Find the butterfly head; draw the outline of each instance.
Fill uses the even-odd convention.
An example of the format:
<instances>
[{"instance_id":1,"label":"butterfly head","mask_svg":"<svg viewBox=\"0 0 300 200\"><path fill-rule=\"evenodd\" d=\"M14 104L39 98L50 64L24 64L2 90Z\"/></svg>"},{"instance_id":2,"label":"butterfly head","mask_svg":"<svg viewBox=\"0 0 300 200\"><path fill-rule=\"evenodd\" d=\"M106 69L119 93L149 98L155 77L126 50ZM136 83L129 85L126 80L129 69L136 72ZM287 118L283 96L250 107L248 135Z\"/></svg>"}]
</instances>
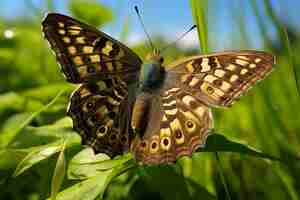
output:
<instances>
[{"instance_id":1,"label":"butterfly head","mask_svg":"<svg viewBox=\"0 0 300 200\"><path fill-rule=\"evenodd\" d=\"M156 49L153 50L153 51L146 56L146 60L151 63L156 63L160 65L162 64L164 60L160 53L160 50Z\"/></svg>"},{"instance_id":2,"label":"butterfly head","mask_svg":"<svg viewBox=\"0 0 300 200\"><path fill-rule=\"evenodd\" d=\"M141 72L141 80L140 80L142 89L143 88L152 88L159 87L163 81L164 77L164 69L162 65L163 61L163 57L160 55L160 51L158 49L154 49L152 53L151 53L146 56L146 60L147 60L145 64L143 64Z\"/></svg>"}]
</instances>

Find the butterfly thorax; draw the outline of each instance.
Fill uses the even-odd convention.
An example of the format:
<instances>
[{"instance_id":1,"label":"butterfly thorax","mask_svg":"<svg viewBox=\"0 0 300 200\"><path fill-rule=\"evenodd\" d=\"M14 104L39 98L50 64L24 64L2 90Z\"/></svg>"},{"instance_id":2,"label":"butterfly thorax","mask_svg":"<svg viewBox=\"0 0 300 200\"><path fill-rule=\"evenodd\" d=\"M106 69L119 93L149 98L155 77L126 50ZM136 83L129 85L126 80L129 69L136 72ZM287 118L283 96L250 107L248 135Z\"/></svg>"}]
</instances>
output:
<instances>
[{"instance_id":1,"label":"butterfly thorax","mask_svg":"<svg viewBox=\"0 0 300 200\"><path fill-rule=\"evenodd\" d=\"M163 57L160 55L158 50L154 50L152 53L146 56L146 63L142 65L142 67L140 75L140 89L143 91L147 91L159 88L162 83L163 83L164 79L165 71L163 66L162 65L163 61Z\"/></svg>"}]
</instances>

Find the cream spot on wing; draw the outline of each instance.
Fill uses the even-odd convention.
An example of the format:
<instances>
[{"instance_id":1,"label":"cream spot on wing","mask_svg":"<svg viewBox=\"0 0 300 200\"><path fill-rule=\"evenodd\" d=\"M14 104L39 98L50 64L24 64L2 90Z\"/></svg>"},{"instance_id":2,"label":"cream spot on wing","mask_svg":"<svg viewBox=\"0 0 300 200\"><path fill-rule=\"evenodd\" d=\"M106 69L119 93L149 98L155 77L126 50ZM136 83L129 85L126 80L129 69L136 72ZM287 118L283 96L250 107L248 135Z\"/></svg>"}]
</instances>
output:
<instances>
[{"instance_id":1,"label":"cream spot on wing","mask_svg":"<svg viewBox=\"0 0 300 200\"><path fill-rule=\"evenodd\" d=\"M163 103L163 106L171 106L176 105L176 100L174 100L172 101L167 103Z\"/></svg>"},{"instance_id":2,"label":"cream spot on wing","mask_svg":"<svg viewBox=\"0 0 300 200\"><path fill-rule=\"evenodd\" d=\"M100 56L98 55L90 55L90 59L92 63L99 62L100 62Z\"/></svg>"},{"instance_id":3,"label":"cream spot on wing","mask_svg":"<svg viewBox=\"0 0 300 200\"><path fill-rule=\"evenodd\" d=\"M248 66L251 68L255 68L256 66L256 64L253 64L253 63Z\"/></svg>"},{"instance_id":4,"label":"cream spot on wing","mask_svg":"<svg viewBox=\"0 0 300 200\"><path fill-rule=\"evenodd\" d=\"M73 30L69 29L68 31L70 35L78 35L80 32L80 30Z\"/></svg>"},{"instance_id":5,"label":"cream spot on wing","mask_svg":"<svg viewBox=\"0 0 300 200\"><path fill-rule=\"evenodd\" d=\"M78 26L74 25L70 26L69 27L69 28L79 30L83 29L82 28Z\"/></svg>"},{"instance_id":6,"label":"cream spot on wing","mask_svg":"<svg viewBox=\"0 0 300 200\"><path fill-rule=\"evenodd\" d=\"M203 58L201 64L202 67L201 72L206 72L210 70L211 68L209 64L208 65L209 59L207 58Z\"/></svg>"},{"instance_id":7,"label":"cream spot on wing","mask_svg":"<svg viewBox=\"0 0 300 200\"><path fill-rule=\"evenodd\" d=\"M192 87L193 87L198 83L199 83L200 80L198 78L194 77L193 77L191 81L189 82L189 86Z\"/></svg>"},{"instance_id":8,"label":"cream spot on wing","mask_svg":"<svg viewBox=\"0 0 300 200\"><path fill-rule=\"evenodd\" d=\"M98 81L97 84L99 88L100 91L106 89L107 87L106 83L103 81Z\"/></svg>"},{"instance_id":9,"label":"cream spot on wing","mask_svg":"<svg viewBox=\"0 0 300 200\"><path fill-rule=\"evenodd\" d=\"M250 60L248 57L244 56L238 56L236 57L244 60Z\"/></svg>"},{"instance_id":10,"label":"cream spot on wing","mask_svg":"<svg viewBox=\"0 0 300 200\"><path fill-rule=\"evenodd\" d=\"M102 53L108 56L109 56L109 54L113 49L112 45L113 45L111 41L107 41L105 44L105 46L102 50Z\"/></svg>"},{"instance_id":11,"label":"cream spot on wing","mask_svg":"<svg viewBox=\"0 0 300 200\"><path fill-rule=\"evenodd\" d=\"M226 72L224 70L218 69L214 71L216 72L214 73L216 76L221 78L224 77L224 76Z\"/></svg>"},{"instance_id":12,"label":"cream spot on wing","mask_svg":"<svg viewBox=\"0 0 300 200\"><path fill-rule=\"evenodd\" d=\"M182 98L183 103L184 103L189 106L191 105L191 102L195 101L195 98L189 95L187 95Z\"/></svg>"},{"instance_id":13,"label":"cream spot on wing","mask_svg":"<svg viewBox=\"0 0 300 200\"><path fill-rule=\"evenodd\" d=\"M177 112L178 111L177 108L173 108L175 109L165 110L165 113L168 115L175 115Z\"/></svg>"},{"instance_id":14,"label":"cream spot on wing","mask_svg":"<svg viewBox=\"0 0 300 200\"><path fill-rule=\"evenodd\" d=\"M234 71L237 67L237 66L233 64L230 64L225 68L231 71Z\"/></svg>"},{"instance_id":15,"label":"cream spot on wing","mask_svg":"<svg viewBox=\"0 0 300 200\"><path fill-rule=\"evenodd\" d=\"M168 121L167 117L164 115L163 114L162 120L163 122Z\"/></svg>"},{"instance_id":16,"label":"cream spot on wing","mask_svg":"<svg viewBox=\"0 0 300 200\"><path fill-rule=\"evenodd\" d=\"M245 66L249 64L248 62L240 59L236 59L236 63L240 65Z\"/></svg>"},{"instance_id":17,"label":"cream spot on wing","mask_svg":"<svg viewBox=\"0 0 300 200\"><path fill-rule=\"evenodd\" d=\"M171 132L170 128L163 128L161 129L160 130L160 137L167 137L171 136Z\"/></svg>"},{"instance_id":18,"label":"cream spot on wing","mask_svg":"<svg viewBox=\"0 0 300 200\"><path fill-rule=\"evenodd\" d=\"M66 43L70 43L71 41L69 37L63 37L63 41Z\"/></svg>"},{"instance_id":19,"label":"cream spot on wing","mask_svg":"<svg viewBox=\"0 0 300 200\"><path fill-rule=\"evenodd\" d=\"M68 52L71 54L75 54L77 52L75 46L69 46L68 48Z\"/></svg>"},{"instance_id":20,"label":"cream spot on wing","mask_svg":"<svg viewBox=\"0 0 300 200\"><path fill-rule=\"evenodd\" d=\"M210 83L211 83L215 80L218 79L214 76L209 74L210 75L205 76L204 81L206 81Z\"/></svg>"},{"instance_id":21,"label":"cream spot on wing","mask_svg":"<svg viewBox=\"0 0 300 200\"><path fill-rule=\"evenodd\" d=\"M257 63L261 62L262 59L258 58L256 58L255 61L255 63Z\"/></svg>"},{"instance_id":22,"label":"cream spot on wing","mask_svg":"<svg viewBox=\"0 0 300 200\"><path fill-rule=\"evenodd\" d=\"M89 53L93 53L93 47L91 46L84 46L83 48L83 52L88 54Z\"/></svg>"},{"instance_id":23,"label":"cream spot on wing","mask_svg":"<svg viewBox=\"0 0 300 200\"><path fill-rule=\"evenodd\" d=\"M182 127L180 121L179 122L178 118L175 118L170 124L170 126L172 130L173 133L177 131L175 130L180 130L182 133Z\"/></svg>"},{"instance_id":24,"label":"cream spot on wing","mask_svg":"<svg viewBox=\"0 0 300 200\"><path fill-rule=\"evenodd\" d=\"M80 96L81 98L87 96L91 94L90 91L85 88L84 88L80 90Z\"/></svg>"},{"instance_id":25,"label":"cream spot on wing","mask_svg":"<svg viewBox=\"0 0 300 200\"><path fill-rule=\"evenodd\" d=\"M61 29L59 29L58 32L59 34L63 35L67 32L65 30Z\"/></svg>"},{"instance_id":26,"label":"cream spot on wing","mask_svg":"<svg viewBox=\"0 0 300 200\"><path fill-rule=\"evenodd\" d=\"M202 107L200 106L198 107L194 110L196 114L200 117L202 117L204 115L205 111L206 110Z\"/></svg>"},{"instance_id":27,"label":"cream spot on wing","mask_svg":"<svg viewBox=\"0 0 300 200\"><path fill-rule=\"evenodd\" d=\"M172 88L168 90L169 93L176 92L180 90L180 88Z\"/></svg>"},{"instance_id":28,"label":"cream spot on wing","mask_svg":"<svg viewBox=\"0 0 300 200\"><path fill-rule=\"evenodd\" d=\"M248 70L244 68L244 69L241 70L240 74L243 75L247 73L248 71Z\"/></svg>"},{"instance_id":29,"label":"cream spot on wing","mask_svg":"<svg viewBox=\"0 0 300 200\"><path fill-rule=\"evenodd\" d=\"M83 62L80 56L76 56L73 58L73 62L77 65L82 65L83 63Z\"/></svg>"},{"instance_id":30,"label":"cream spot on wing","mask_svg":"<svg viewBox=\"0 0 300 200\"><path fill-rule=\"evenodd\" d=\"M193 64L193 61L191 61L187 64L186 65L186 70L187 68L188 72L193 73L194 72L194 68L192 64Z\"/></svg>"},{"instance_id":31,"label":"cream spot on wing","mask_svg":"<svg viewBox=\"0 0 300 200\"><path fill-rule=\"evenodd\" d=\"M116 100L109 96L108 95L107 99L110 104L118 106L120 105L120 102L116 101Z\"/></svg>"},{"instance_id":32,"label":"cream spot on wing","mask_svg":"<svg viewBox=\"0 0 300 200\"><path fill-rule=\"evenodd\" d=\"M234 76L233 74L230 78L230 82L235 82L239 77L238 76L234 74Z\"/></svg>"},{"instance_id":33,"label":"cream spot on wing","mask_svg":"<svg viewBox=\"0 0 300 200\"><path fill-rule=\"evenodd\" d=\"M231 86L228 82L222 81L222 85L221 85L220 89L224 91L228 91L231 87Z\"/></svg>"},{"instance_id":34,"label":"cream spot on wing","mask_svg":"<svg viewBox=\"0 0 300 200\"><path fill-rule=\"evenodd\" d=\"M58 22L58 26L62 28L64 27L64 23L62 22Z\"/></svg>"},{"instance_id":35,"label":"cream spot on wing","mask_svg":"<svg viewBox=\"0 0 300 200\"><path fill-rule=\"evenodd\" d=\"M76 39L76 43L80 44L84 44L85 43L84 39L85 41L85 37L77 37Z\"/></svg>"}]
</instances>

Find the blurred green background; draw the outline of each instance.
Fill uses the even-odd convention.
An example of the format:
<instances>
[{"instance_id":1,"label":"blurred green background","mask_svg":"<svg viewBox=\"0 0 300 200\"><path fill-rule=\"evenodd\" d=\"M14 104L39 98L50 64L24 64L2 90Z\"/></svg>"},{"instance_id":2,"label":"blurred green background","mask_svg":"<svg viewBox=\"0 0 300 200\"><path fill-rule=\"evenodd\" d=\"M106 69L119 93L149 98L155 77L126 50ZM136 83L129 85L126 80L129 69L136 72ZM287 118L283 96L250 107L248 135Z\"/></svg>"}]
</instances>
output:
<instances>
[{"instance_id":1,"label":"blurred green background","mask_svg":"<svg viewBox=\"0 0 300 200\"><path fill-rule=\"evenodd\" d=\"M271 199L276 200L289 199L296 200L300 199L300 95L297 84L300 73L299 67L300 59L297 55L300 51L300 2L296 0L248 0L242 1L224 0L154 1L84 0L70 0L66 1L50 0L45 1L29 0L21 0L11 1L5 0L0 2L0 121L0 199L6 200L15 199L30 200L45 199L60 191L58 199L147 199ZM255 156L250 156L242 152L238 153L219 152L217 157L214 152L197 152L191 159L183 158L172 166L139 167L135 165L110 171L100 170L104 174L90 178L78 179L69 174L70 162L81 149L79 136L71 130L71 120L65 114L69 96L76 86L66 83L51 51L42 36L41 21L46 12L53 11L70 15L97 27L131 47L142 59L149 50L146 39L133 9L134 5L139 6L147 28L157 46L161 47L174 40L194 23L198 24L198 31L192 32L164 53L166 63L185 56L202 53L235 49L258 49L272 52L277 58L276 68L267 79L258 84L229 109L213 109L215 131L225 136L229 140L253 147L281 159L281 161L273 161ZM68 140L65 147L61 149L61 138ZM15 168L19 169L19 176L12 178ZM68 177L63 177L66 166L68 167ZM119 158L127 164L127 156ZM111 172L115 175L113 179L109 179Z\"/></svg>"}]
</instances>

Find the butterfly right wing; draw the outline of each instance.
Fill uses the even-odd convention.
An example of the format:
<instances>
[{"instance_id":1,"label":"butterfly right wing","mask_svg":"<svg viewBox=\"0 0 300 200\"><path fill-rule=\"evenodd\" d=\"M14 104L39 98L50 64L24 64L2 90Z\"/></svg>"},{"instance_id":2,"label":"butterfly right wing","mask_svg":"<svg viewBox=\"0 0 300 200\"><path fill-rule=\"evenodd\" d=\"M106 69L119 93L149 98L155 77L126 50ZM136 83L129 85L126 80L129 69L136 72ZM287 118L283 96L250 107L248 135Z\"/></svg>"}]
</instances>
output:
<instances>
[{"instance_id":1,"label":"butterfly right wing","mask_svg":"<svg viewBox=\"0 0 300 200\"><path fill-rule=\"evenodd\" d=\"M168 76L173 77L177 82L178 87L183 87L190 92L196 97L208 105L219 106L229 106L252 86L257 82L263 79L270 73L275 62L274 56L266 52L249 50L243 51L235 51L218 53L191 57L181 60L169 65L168 72Z\"/></svg>"}]
</instances>

